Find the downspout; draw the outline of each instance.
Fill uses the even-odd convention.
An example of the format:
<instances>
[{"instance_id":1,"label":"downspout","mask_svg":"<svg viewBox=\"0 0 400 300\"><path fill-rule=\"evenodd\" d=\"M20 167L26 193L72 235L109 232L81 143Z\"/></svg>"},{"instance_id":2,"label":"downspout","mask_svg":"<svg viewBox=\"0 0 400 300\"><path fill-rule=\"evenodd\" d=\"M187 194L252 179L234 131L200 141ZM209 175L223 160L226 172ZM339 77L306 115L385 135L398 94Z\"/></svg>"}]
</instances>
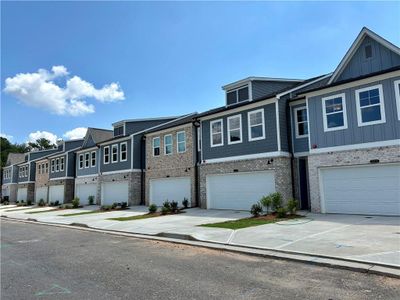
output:
<instances>
[{"instance_id":1,"label":"downspout","mask_svg":"<svg viewBox=\"0 0 400 300\"><path fill-rule=\"evenodd\" d=\"M145 205L145 194L146 190L145 183L145 161L146 141L146 137L144 134L141 139L140 152L140 159L141 179L141 200L140 205Z\"/></svg>"},{"instance_id":2,"label":"downspout","mask_svg":"<svg viewBox=\"0 0 400 300\"><path fill-rule=\"evenodd\" d=\"M200 198L199 175L199 166L200 158L199 154L198 133L198 128L200 127L200 123L196 117L192 123L195 129L195 135L194 133L195 139L195 144L194 142L195 148L195 166L194 164L195 172L195 187L194 185L195 191L195 207L198 207L200 202Z\"/></svg>"}]
</instances>

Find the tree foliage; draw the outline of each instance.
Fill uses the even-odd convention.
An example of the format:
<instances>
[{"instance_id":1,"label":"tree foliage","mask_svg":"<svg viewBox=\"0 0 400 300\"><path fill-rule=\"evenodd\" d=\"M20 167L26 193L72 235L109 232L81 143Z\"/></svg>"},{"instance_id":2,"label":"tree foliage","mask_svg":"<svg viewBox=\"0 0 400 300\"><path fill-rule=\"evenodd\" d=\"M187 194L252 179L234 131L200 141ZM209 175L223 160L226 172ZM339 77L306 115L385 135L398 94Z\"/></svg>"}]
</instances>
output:
<instances>
[{"instance_id":1,"label":"tree foliage","mask_svg":"<svg viewBox=\"0 0 400 300\"><path fill-rule=\"evenodd\" d=\"M38 139L34 142L29 142L28 145L29 148L32 149L42 150L51 149L55 147L55 145L51 143L51 141L45 138L42 138Z\"/></svg>"},{"instance_id":2,"label":"tree foliage","mask_svg":"<svg viewBox=\"0 0 400 300\"><path fill-rule=\"evenodd\" d=\"M11 143L5 138L4 137L0 137L0 143L1 163L1 169L5 166L7 159L9 153L24 153L28 151L28 149L25 144Z\"/></svg>"}]
</instances>

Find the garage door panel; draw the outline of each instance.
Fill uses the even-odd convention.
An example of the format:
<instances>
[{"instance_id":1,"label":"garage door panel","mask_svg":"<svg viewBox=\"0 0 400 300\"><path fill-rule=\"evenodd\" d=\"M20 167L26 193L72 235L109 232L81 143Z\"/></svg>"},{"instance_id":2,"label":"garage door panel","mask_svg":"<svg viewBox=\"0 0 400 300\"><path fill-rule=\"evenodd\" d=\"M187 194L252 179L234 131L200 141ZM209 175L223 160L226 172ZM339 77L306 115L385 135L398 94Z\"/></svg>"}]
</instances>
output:
<instances>
[{"instance_id":1,"label":"garage door panel","mask_svg":"<svg viewBox=\"0 0 400 300\"><path fill-rule=\"evenodd\" d=\"M369 215L400 215L400 164L389 164L387 165L380 165L321 169L323 195L322 200L325 207L325 212L330 213L364 214Z\"/></svg>"},{"instance_id":2,"label":"garage door panel","mask_svg":"<svg viewBox=\"0 0 400 300\"><path fill-rule=\"evenodd\" d=\"M207 176L207 188L208 208L225 209L250 210L251 206L258 201L264 196L275 191L275 186L274 171L269 171L267 172L239 173L237 174L211 175Z\"/></svg>"},{"instance_id":3,"label":"garage door panel","mask_svg":"<svg viewBox=\"0 0 400 300\"><path fill-rule=\"evenodd\" d=\"M17 193L17 199L18 201L22 201L26 202L27 200L27 188L18 188Z\"/></svg>"},{"instance_id":4,"label":"garage door panel","mask_svg":"<svg viewBox=\"0 0 400 300\"><path fill-rule=\"evenodd\" d=\"M42 198L46 203L47 201L48 187L38 187L35 192L35 202L38 203Z\"/></svg>"},{"instance_id":5,"label":"garage door panel","mask_svg":"<svg viewBox=\"0 0 400 300\"><path fill-rule=\"evenodd\" d=\"M111 205L114 203L128 202L128 197L129 199L128 193L129 187L128 182L111 182L107 183L103 183L102 186L102 205Z\"/></svg>"},{"instance_id":6,"label":"garage door panel","mask_svg":"<svg viewBox=\"0 0 400 300\"><path fill-rule=\"evenodd\" d=\"M64 203L64 185L57 185L55 186L50 186L49 189L49 202L54 202L59 201L60 204Z\"/></svg>"},{"instance_id":7,"label":"garage door panel","mask_svg":"<svg viewBox=\"0 0 400 300\"><path fill-rule=\"evenodd\" d=\"M159 206L161 206L163 202L167 200L172 201L176 201L180 206L185 197L191 203L191 180L188 176L188 178L170 178L156 179L150 180L150 203Z\"/></svg>"},{"instance_id":8,"label":"garage door panel","mask_svg":"<svg viewBox=\"0 0 400 300\"><path fill-rule=\"evenodd\" d=\"M76 187L76 197L79 197L80 201L80 204L85 205L87 205L89 202L88 198L90 197L88 196L93 196L95 200L97 191L97 185L95 184L77 184Z\"/></svg>"}]
</instances>

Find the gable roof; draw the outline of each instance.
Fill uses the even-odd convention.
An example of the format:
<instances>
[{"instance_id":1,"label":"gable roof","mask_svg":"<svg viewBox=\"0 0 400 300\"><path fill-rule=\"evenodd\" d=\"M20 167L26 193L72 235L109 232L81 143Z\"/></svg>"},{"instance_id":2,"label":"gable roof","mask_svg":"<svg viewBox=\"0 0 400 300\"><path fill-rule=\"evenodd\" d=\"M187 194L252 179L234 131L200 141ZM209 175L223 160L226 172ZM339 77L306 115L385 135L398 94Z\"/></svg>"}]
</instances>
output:
<instances>
[{"instance_id":1,"label":"gable roof","mask_svg":"<svg viewBox=\"0 0 400 300\"><path fill-rule=\"evenodd\" d=\"M6 166L10 166L16 164L24 162L25 160L26 153L9 153L7 159Z\"/></svg>"},{"instance_id":2,"label":"gable roof","mask_svg":"<svg viewBox=\"0 0 400 300\"><path fill-rule=\"evenodd\" d=\"M188 114L174 120L158 125L152 128L150 128L144 132L145 134L150 133L152 133L171 128L175 127L189 123L193 122L194 118L197 116L197 112L193 112L193 113Z\"/></svg>"},{"instance_id":3,"label":"gable roof","mask_svg":"<svg viewBox=\"0 0 400 300\"><path fill-rule=\"evenodd\" d=\"M335 70L329 81L328 80L328 85L332 84L340 75L343 71L354 55L362 42L366 36L369 36L370 38L383 45L383 46L400 55L400 48L385 39L364 26L359 34Z\"/></svg>"},{"instance_id":4,"label":"gable roof","mask_svg":"<svg viewBox=\"0 0 400 300\"><path fill-rule=\"evenodd\" d=\"M96 144L109 139L113 137L113 131L111 130L96 128L89 127L86 134L84 138L84 142L81 148L85 148L87 144L89 137L91 137L94 143L95 144Z\"/></svg>"}]
</instances>

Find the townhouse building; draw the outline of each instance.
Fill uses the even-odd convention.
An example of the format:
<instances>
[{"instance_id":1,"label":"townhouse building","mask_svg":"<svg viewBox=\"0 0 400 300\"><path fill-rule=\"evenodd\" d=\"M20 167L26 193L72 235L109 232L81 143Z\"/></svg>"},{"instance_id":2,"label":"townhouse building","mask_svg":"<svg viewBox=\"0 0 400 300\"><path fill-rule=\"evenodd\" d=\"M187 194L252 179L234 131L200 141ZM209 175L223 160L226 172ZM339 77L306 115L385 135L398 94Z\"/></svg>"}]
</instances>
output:
<instances>
[{"instance_id":1,"label":"townhouse building","mask_svg":"<svg viewBox=\"0 0 400 300\"><path fill-rule=\"evenodd\" d=\"M26 154L22 153L9 153L7 159L6 165L3 169L2 197L10 201L14 202L17 200L18 186L18 176L19 178L18 164L25 161Z\"/></svg>"}]
</instances>

